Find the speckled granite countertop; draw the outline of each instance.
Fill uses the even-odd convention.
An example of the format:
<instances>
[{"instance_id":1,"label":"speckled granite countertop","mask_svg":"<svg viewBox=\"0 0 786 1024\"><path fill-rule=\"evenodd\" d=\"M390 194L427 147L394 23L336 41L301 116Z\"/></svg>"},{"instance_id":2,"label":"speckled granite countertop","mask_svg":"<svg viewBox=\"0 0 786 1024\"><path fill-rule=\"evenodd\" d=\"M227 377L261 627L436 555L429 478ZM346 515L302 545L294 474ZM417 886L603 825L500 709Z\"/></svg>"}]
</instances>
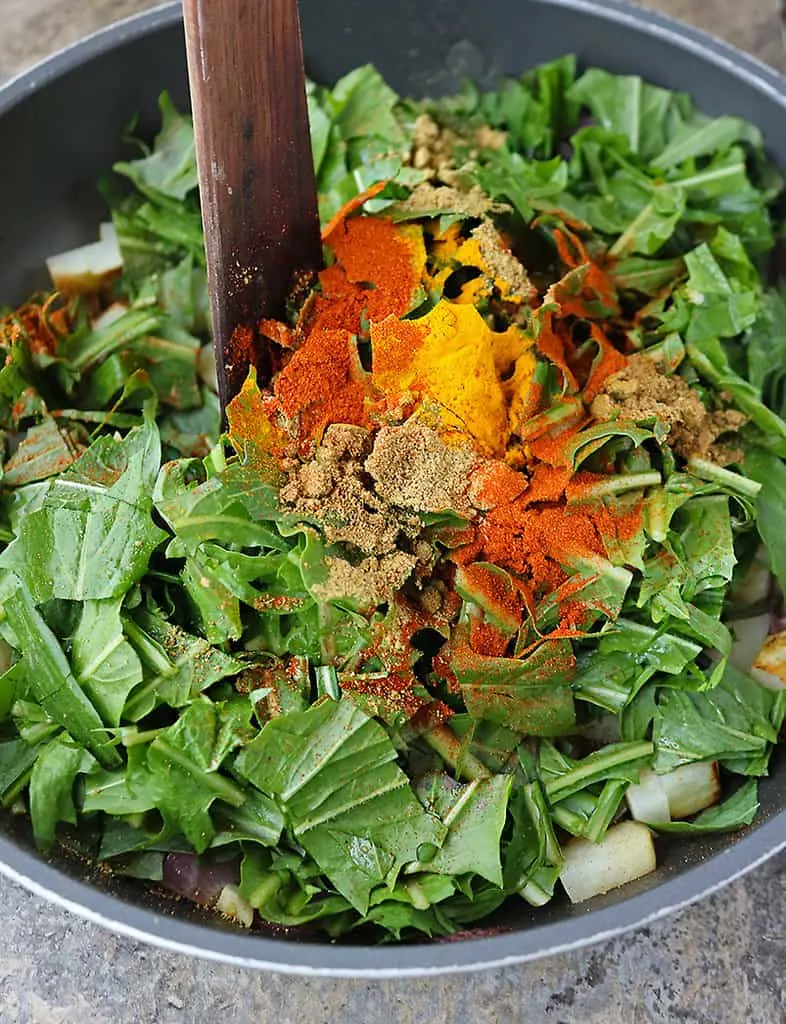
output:
<instances>
[{"instance_id":1,"label":"speckled granite countertop","mask_svg":"<svg viewBox=\"0 0 786 1024\"><path fill-rule=\"evenodd\" d=\"M0 1024L206 1024L238 1022L321 1024L348 1021L360 1024L459 1024L496 1021L516 1024L780 1024L786 1016L786 857L782 855L717 895L671 919L597 947L514 968L442 979L374 982L295 979L197 961L118 938L0 879ZM154 0L0 0L0 81L56 49L117 18L154 6ZM786 70L777 15L778 0L647 0L647 5L690 21Z\"/></svg>"}]
</instances>

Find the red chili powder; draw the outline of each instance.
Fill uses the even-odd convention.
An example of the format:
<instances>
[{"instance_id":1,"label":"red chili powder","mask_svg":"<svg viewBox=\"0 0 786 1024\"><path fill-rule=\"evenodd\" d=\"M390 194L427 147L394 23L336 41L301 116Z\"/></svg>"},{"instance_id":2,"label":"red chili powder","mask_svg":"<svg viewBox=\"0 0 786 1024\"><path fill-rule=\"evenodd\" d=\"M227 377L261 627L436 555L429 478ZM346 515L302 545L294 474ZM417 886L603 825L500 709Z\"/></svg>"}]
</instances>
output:
<instances>
[{"instance_id":1,"label":"red chili powder","mask_svg":"<svg viewBox=\"0 0 786 1024\"><path fill-rule=\"evenodd\" d=\"M566 228L560 229L555 227L553 234L559 257L562 263L571 270L590 262L590 258L586 247L578 234Z\"/></svg>"},{"instance_id":2,"label":"red chili powder","mask_svg":"<svg viewBox=\"0 0 786 1024\"><path fill-rule=\"evenodd\" d=\"M261 335L273 341L285 349L291 349L296 347L296 338L294 330L288 325L279 321L271 319L262 319L259 324L259 331Z\"/></svg>"},{"instance_id":3,"label":"red chili powder","mask_svg":"<svg viewBox=\"0 0 786 1024\"><path fill-rule=\"evenodd\" d=\"M307 333L316 330L344 330L354 334L359 331L366 304L366 290L348 281L342 268L335 263L321 272L319 276L322 294L317 296L304 308L302 330Z\"/></svg>"},{"instance_id":4,"label":"red chili powder","mask_svg":"<svg viewBox=\"0 0 786 1024\"><path fill-rule=\"evenodd\" d=\"M4 347L10 350L15 342L23 338L30 351L35 354L57 355L59 341L71 331L75 309L74 301L58 306L63 297L57 292L51 292L42 305L35 302L27 303L5 318L0 318L0 337ZM12 361L10 354L6 359L6 366Z\"/></svg>"},{"instance_id":5,"label":"red chili powder","mask_svg":"<svg viewBox=\"0 0 786 1024\"><path fill-rule=\"evenodd\" d=\"M596 514L596 519L601 536L613 537L620 541L629 541L642 529L643 499L641 497L632 510L622 515L605 508Z\"/></svg>"},{"instance_id":6,"label":"red chili powder","mask_svg":"<svg viewBox=\"0 0 786 1024\"><path fill-rule=\"evenodd\" d=\"M453 710L442 701L436 700L421 707L411 720L411 727L418 732L427 732L444 723L454 714ZM453 687L448 681L448 689L452 692L458 692L460 688L453 675ZM445 678L444 673L439 673Z\"/></svg>"},{"instance_id":7,"label":"red chili powder","mask_svg":"<svg viewBox=\"0 0 786 1024\"><path fill-rule=\"evenodd\" d=\"M573 351L573 344L567 332L558 329L553 326L553 312L545 313L543 324L536 340L536 345L540 353L551 362L563 373L567 386L574 391L580 390L575 376L568 363L568 357Z\"/></svg>"},{"instance_id":8,"label":"red chili powder","mask_svg":"<svg viewBox=\"0 0 786 1024\"><path fill-rule=\"evenodd\" d=\"M475 653L492 657L504 657L507 651L509 640L508 636L500 629L490 624L477 620L473 620L470 626L470 647Z\"/></svg>"},{"instance_id":9,"label":"red chili powder","mask_svg":"<svg viewBox=\"0 0 786 1024\"><path fill-rule=\"evenodd\" d=\"M579 299L574 299L570 309L563 308L564 315L571 313L580 316L588 315L586 301L598 301L613 313L617 313L619 308L615 285L611 276L592 259L580 236L567 229L554 229L554 237L560 258L568 269L575 269L580 266L588 266L582 289L583 304Z\"/></svg>"},{"instance_id":10,"label":"red chili powder","mask_svg":"<svg viewBox=\"0 0 786 1024\"><path fill-rule=\"evenodd\" d=\"M461 686L451 666L451 650L449 645L441 648L433 658L433 667L435 672L444 682L449 693L456 694L461 694Z\"/></svg>"},{"instance_id":11,"label":"red chili powder","mask_svg":"<svg viewBox=\"0 0 786 1024\"><path fill-rule=\"evenodd\" d=\"M560 603L560 626L564 629L569 629L579 631L586 630L591 621L592 615L591 611L583 604L579 601L565 601Z\"/></svg>"},{"instance_id":12,"label":"red chili powder","mask_svg":"<svg viewBox=\"0 0 786 1024\"><path fill-rule=\"evenodd\" d=\"M589 404L601 391L605 382L610 376L626 367L628 360L625 355L618 351L606 337L597 325L593 324L591 328L591 335L593 339L599 346L599 353L594 362L583 391L585 403Z\"/></svg>"},{"instance_id":13,"label":"red chili powder","mask_svg":"<svg viewBox=\"0 0 786 1024\"><path fill-rule=\"evenodd\" d=\"M532 580L533 592L540 597L550 594L563 584L567 577L565 572L557 561L546 553L537 551L530 553L527 564L527 568Z\"/></svg>"},{"instance_id":14,"label":"red chili powder","mask_svg":"<svg viewBox=\"0 0 786 1024\"><path fill-rule=\"evenodd\" d=\"M314 438L328 425L334 423L366 425L367 421L364 406L366 386L358 376L357 360L352 335L340 330L320 330L311 332L303 345L293 356L275 382L274 392L287 416L291 418L300 417L300 437Z\"/></svg>"},{"instance_id":15,"label":"red chili powder","mask_svg":"<svg viewBox=\"0 0 786 1024\"><path fill-rule=\"evenodd\" d=\"M322 230L321 236L323 243L347 220L367 202L377 196L391 181L383 180L375 183L348 201L334 216Z\"/></svg>"},{"instance_id":16,"label":"red chili powder","mask_svg":"<svg viewBox=\"0 0 786 1024\"><path fill-rule=\"evenodd\" d=\"M521 495L528 487L527 478L520 472L513 469L499 460L483 462L472 475L471 490L471 498L476 507L486 510L511 502Z\"/></svg>"},{"instance_id":17,"label":"red chili powder","mask_svg":"<svg viewBox=\"0 0 786 1024\"><path fill-rule=\"evenodd\" d=\"M342 223L326 238L326 243L333 252L336 262L321 273L319 279L323 294L315 300L310 327L340 327L355 333L360 332L363 315L373 322L390 316L400 317L407 312L419 282L420 272L413 259L412 246L393 222L385 218L360 216Z\"/></svg>"},{"instance_id":18,"label":"red chili powder","mask_svg":"<svg viewBox=\"0 0 786 1024\"><path fill-rule=\"evenodd\" d=\"M415 679L412 673L401 673L393 671L382 678L365 677L361 674L351 675L342 678L341 685L343 691L376 698L389 712L399 713L410 719L427 706L426 700L414 692Z\"/></svg>"},{"instance_id":19,"label":"red chili powder","mask_svg":"<svg viewBox=\"0 0 786 1024\"><path fill-rule=\"evenodd\" d=\"M634 507L622 514L595 499L591 499L591 503L570 505L566 511L569 516L576 511L590 514L601 538L605 537L614 538L620 541L630 540L641 530L644 498L640 497ZM567 499L580 502L582 496L595 484L601 483L607 478L600 474L582 472L577 474L566 490Z\"/></svg>"},{"instance_id":20,"label":"red chili powder","mask_svg":"<svg viewBox=\"0 0 786 1024\"><path fill-rule=\"evenodd\" d=\"M458 556L463 563L468 554L473 559L489 561L522 576L529 581L536 597L551 592L567 578L559 563L571 560L572 556L606 555L596 515L602 519L610 513L602 506L569 510L563 504L529 508L526 493L522 498L489 511L480 523L477 542Z\"/></svg>"},{"instance_id":21,"label":"red chili powder","mask_svg":"<svg viewBox=\"0 0 786 1024\"><path fill-rule=\"evenodd\" d=\"M531 479L529 488L525 497L525 504L529 505L540 502L557 502L564 496L565 490L572 478L572 471L570 467L564 466L555 467L542 463L537 466Z\"/></svg>"},{"instance_id":22,"label":"red chili powder","mask_svg":"<svg viewBox=\"0 0 786 1024\"><path fill-rule=\"evenodd\" d=\"M592 487L603 482L607 479L603 474L581 470L572 475L570 481L566 484L565 491L566 497L570 502L579 501L586 496Z\"/></svg>"},{"instance_id":23,"label":"red chili powder","mask_svg":"<svg viewBox=\"0 0 786 1024\"><path fill-rule=\"evenodd\" d=\"M469 586L475 591L485 596L492 609L496 606L499 616L509 618L512 623L520 623L525 607L525 600L517 584L503 575L483 565L471 564L463 567L463 572Z\"/></svg>"},{"instance_id":24,"label":"red chili powder","mask_svg":"<svg viewBox=\"0 0 786 1024\"><path fill-rule=\"evenodd\" d=\"M373 324L371 332L374 355L374 374L402 374L411 366L414 355L422 345L427 333L427 329L415 321L401 321L392 316Z\"/></svg>"},{"instance_id":25,"label":"red chili powder","mask_svg":"<svg viewBox=\"0 0 786 1024\"><path fill-rule=\"evenodd\" d=\"M532 457L555 468L564 468L571 466L571 459L566 450L567 446L575 437L581 428L585 425L585 421L570 426L556 437L547 435L530 442L528 447Z\"/></svg>"},{"instance_id":26,"label":"red chili powder","mask_svg":"<svg viewBox=\"0 0 786 1024\"><path fill-rule=\"evenodd\" d=\"M606 514L606 509L583 509L575 511L561 507L537 509L526 512L529 529L536 529L543 549L559 557L580 556L593 553L605 557L605 550L600 539L598 527L595 517L598 510Z\"/></svg>"}]
</instances>

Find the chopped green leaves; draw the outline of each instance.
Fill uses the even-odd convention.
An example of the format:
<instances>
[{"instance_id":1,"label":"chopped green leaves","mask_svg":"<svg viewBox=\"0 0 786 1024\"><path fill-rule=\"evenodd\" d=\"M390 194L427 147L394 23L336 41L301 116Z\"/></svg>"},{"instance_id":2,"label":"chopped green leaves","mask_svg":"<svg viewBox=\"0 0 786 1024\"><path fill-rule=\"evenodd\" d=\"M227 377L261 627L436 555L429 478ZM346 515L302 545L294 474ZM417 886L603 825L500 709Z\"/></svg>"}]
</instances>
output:
<instances>
[{"instance_id":1,"label":"chopped green leaves","mask_svg":"<svg viewBox=\"0 0 786 1024\"><path fill-rule=\"evenodd\" d=\"M233 807L242 807L245 801L244 791L220 770L227 757L247 739L252 708L248 699L236 698L229 701L216 703L200 699L193 702L173 726L159 732L148 746L134 745L130 747L127 788L147 805L158 808L170 832L181 832L198 853L205 852L216 832L210 813L214 801L221 800Z\"/></svg>"},{"instance_id":2,"label":"chopped green leaves","mask_svg":"<svg viewBox=\"0 0 786 1024\"><path fill-rule=\"evenodd\" d=\"M237 770L260 790L277 798L291 832L343 895L361 913L365 913L372 888L383 882L394 880L404 863L418 859L418 848L427 842L439 847L447 831L438 818L425 812L411 791L407 777L395 763L396 751L384 730L350 702L327 699L302 713L293 713L270 722L238 758Z\"/></svg>"},{"instance_id":3,"label":"chopped green leaves","mask_svg":"<svg viewBox=\"0 0 786 1024\"><path fill-rule=\"evenodd\" d=\"M473 717L503 724L517 731L531 735L552 736L570 732L574 719L573 697L569 686L572 664L571 646L568 641L547 641L525 659L499 658L477 655L461 644L454 652L450 665L461 688L466 707Z\"/></svg>"},{"instance_id":4,"label":"chopped green leaves","mask_svg":"<svg viewBox=\"0 0 786 1024\"><path fill-rule=\"evenodd\" d=\"M652 160L665 144L669 126L667 120L671 109L680 99L673 93L645 82L637 76L622 76L609 73L597 68L592 68L585 72L572 87L569 93L570 98L588 109L604 128L626 138L631 152L640 156L645 160Z\"/></svg>"},{"instance_id":5,"label":"chopped green leaves","mask_svg":"<svg viewBox=\"0 0 786 1024\"><path fill-rule=\"evenodd\" d=\"M373 66L363 66L344 76L331 90L312 85L308 89L308 101L321 221L327 222L354 196L379 181L390 181L411 186L425 179L423 173L405 165L411 146L411 128L407 123L407 115L398 97ZM385 206L388 201L381 199L369 204L369 208Z\"/></svg>"},{"instance_id":6,"label":"chopped green leaves","mask_svg":"<svg viewBox=\"0 0 786 1024\"><path fill-rule=\"evenodd\" d=\"M662 774L690 761L718 759L723 765L740 774L760 775L765 773L769 750L776 741L786 706L782 692L773 693L728 665L724 674L715 688L702 692L683 691L675 688L664 689L658 697L653 729L653 739L656 753L654 765L656 771Z\"/></svg>"},{"instance_id":7,"label":"chopped green leaves","mask_svg":"<svg viewBox=\"0 0 786 1024\"><path fill-rule=\"evenodd\" d=\"M11 573L4 573L0 582L0 606L3 634L20 655L19 680L27 697L41 706L52 721L62 726L77 743L85 747L107 768L120 764L120 758L112 744L100 715L81 688L55 635L43 619L23 581Z\"/></svg>"},{"instance_id":8,"label":"chopped green leaves","mask_svg":"<svg viewBox=\"0 0 786 1024\"><path fill-rule=\"evenodd\" d=\"M123 469L106 482L100 467L94 464L94 453L88 452L60 477L51 482L39 507L22 518L18 536L0 556L0 568L17 573L38 605L53 598L69 600L103 600L122 597L147 571L151 555L166 535L153 523L151 491L160 463L160 441L155 423L149 421L129 433L126 438L103 445L103 450Z\"/></svg>"},{"instance_id":9,"label":"chopped green leaves","mask_svg":"<svg viewBox=\"0 0 786 1024\"><path fill-rule=\"evenodd\" d=\"M690 821L678 821L657 823L652 826L658 831L669 834L685 834L689 835L708 834L727 831L734 831L751 824L759 808L757 779L748 779L730 796L721 803L703 811Z\"/></svg>"},{"instance_id":10,"label":"chopped green leaves","mask_svg":"<svg viewBox=\"0 0 786 1024\"><path fill-rule=\"evenodd\" d=\"M34 836L38 845L47 850L53 843L58 822L65 821L72 825L77 825L77 812L73 796L74 785L77 775L88 772L95 763L93 757L80 745L65 735L61 734L48 743L38 755L33 767L30 782L30 809Z\"/></svg>"},{"instance_id":11,"label":"chopped green leaves","mask_svg":"<svg viewBox=\"0 0 786 1024\"><path fill-rule=\"evenodd\" d=\"M171 199L182 200L198 186L193 130L190 119L178 113L167 93L162 93L159 103L162 120L161 130L155 141L152 151L139 159L115 164L115 171L126 176L144 192L158 193Z\"/></svg>"},{"instance_id":12,"label":"chopped green leaves","mask_svg":"<svg viewBox=\"0 0 786 1024\"><path fill-rule=\"evenodd\" d=\"M441 775L425 780L421 788L421 798L432 812L438 815L448 827L448 834L443 844L436 852L429 850L419 852L421 870L452 876L475 873L502 888L503 882L500 855L500 838L506 821L508 802L513 781L512 774L502 774L475 780L464 786L457 785L449 776Z\"/></svg>"},{"instance_id":13,"label":"chopped green leaves","mask_svg":"<svg viewBox=\"0 0 786 1024\"><path fill-rule=\"evenodd\" d=\"M130 693L143 679L142 664L133 647L125 637L120 611L121 600L95 601L83 602L79 624L72 638L71 660L75 676L107 725L118 726Z\"/></svg>"}]
</instances>

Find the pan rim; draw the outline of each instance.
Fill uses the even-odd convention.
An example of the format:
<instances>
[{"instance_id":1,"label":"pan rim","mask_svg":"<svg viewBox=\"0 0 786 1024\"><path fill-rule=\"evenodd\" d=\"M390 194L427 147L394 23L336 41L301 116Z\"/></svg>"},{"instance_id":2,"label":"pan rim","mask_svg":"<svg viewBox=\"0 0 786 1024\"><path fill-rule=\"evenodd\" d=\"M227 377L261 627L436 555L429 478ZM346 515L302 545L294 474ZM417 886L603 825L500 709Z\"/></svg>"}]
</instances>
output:
<instances>
[{"instance_id":1,"label":"pan rim","mask_svg":"<svg viewBox=\"0 0 786 1024\"><path fill-rule=\"evenodd\" d=\"M169 916L134 904L74 878L5 837L0 837L0 874L34 894L116 934L172 952L240 967L271 971L296 976L387 980L430 977L504 968L582 949L656 923L714 894L753 871L786 848L785 810L739 839L732 847L709 857L707 861L611 907L589 909L581 916L489 937L469 938L460 942L435 942L393 946L344 946L327 943L302 943L222 930ZM384 959L398 962L383 965Z\"/></svg>"}]
</instances>

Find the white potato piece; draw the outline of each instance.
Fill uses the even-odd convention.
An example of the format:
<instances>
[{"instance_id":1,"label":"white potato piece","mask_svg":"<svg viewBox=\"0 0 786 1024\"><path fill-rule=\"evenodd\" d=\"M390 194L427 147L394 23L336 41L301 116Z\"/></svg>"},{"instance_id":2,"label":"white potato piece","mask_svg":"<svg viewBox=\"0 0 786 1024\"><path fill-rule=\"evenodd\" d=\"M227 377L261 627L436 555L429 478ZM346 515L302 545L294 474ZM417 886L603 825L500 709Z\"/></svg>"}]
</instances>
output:
<instances>
[{"instance_id":1,"label":"white potato piece","mask_svg":"<svg viewBox=\"0 0 786 1024\"><path fill-rule=\"evenodd\" d=\"M121 272L123 264L122 256L115 236L104 238L92 243L49 257L46 262L54 287L65 294L82 294L98 290L113 276Z\"/></svg>"},{"instance_id":2,"label":"white potato piece","mask_svg":"<svg viewBox=\"0 0 786 1024\"><path fill-rule=\"evenodd\" d=\"M707 761L682 766L662 776L646 769L641 772L639 783L629 786L626 792L626 799L631 815L635 820L654 824L686 818L718 802L721 792L717 761Z\"/></svg>"},{"instance_id":3,"label":"white potato piece","mask_svg":"<svg viewBox=\"0 0 786 1024\"><path fill-rule=\"evenodd\" d=\"M564 848L564 863L560 875L561 882L572 903L578 903L607 892L654 871L656 867L655 849L652 834L646 826L638 822L626 821L609 828L600 844L596 844L584 839L572 839Z\"/></svg>"},{"instance_id":4,"label":"white potato piece","mask_svg":"<svg viewBox=\"0 0 786 1024\"><path fill-rule=\"evenodd\" d=\"M653 772L646 770L641 772L639 784L630 784L625 794L626 801L631 815L635 820L654 824L667 822L671 821L671 815L668 798L660 777Z\"/></svg>"},{"instance_id":5,"label":"white potato piece","mask_svg":"<svg viewBox=\"0 0 786 1024\"><path fill-rule=\"evenodd\" d=\"M668 800L671 818L675 820L686 818L718 802L721 796L721 789L717 761L707 761L684 765L667 774L659 776Z\"/></svg>"},{"instance_id":6,"label":"white potato piece","mask_svg":"<svg viewBox=\"0 0 786 1024\"><path fill-rule=\"evenodd\" d=\"M768 689L779 690L786 686L786 632L781 632L768 637L754 659L750 672L751 677Z\"/></svg>"}]
</instances>

